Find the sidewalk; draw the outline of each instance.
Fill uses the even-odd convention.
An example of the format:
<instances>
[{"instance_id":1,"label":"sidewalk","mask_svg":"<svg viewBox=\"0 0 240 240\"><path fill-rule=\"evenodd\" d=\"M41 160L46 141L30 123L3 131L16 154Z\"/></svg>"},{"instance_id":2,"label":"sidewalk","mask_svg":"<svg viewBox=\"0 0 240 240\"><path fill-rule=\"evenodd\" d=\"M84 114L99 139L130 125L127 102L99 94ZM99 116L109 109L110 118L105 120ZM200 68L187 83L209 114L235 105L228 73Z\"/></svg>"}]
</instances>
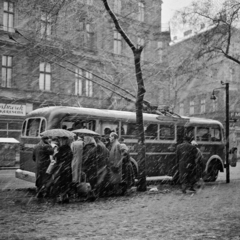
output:
<instances>
[{"instance_id":1,"label":"sidewalk","mask_svg":"<svg viewBox=\"0 0 240 240\"><path fill-rule=\"evenodd\" d=\"M65 205L53 204L47 201L38 201L32 192L28 190L8 191L0 197L0 211L3 221L0 221L0 226L2 230L0 234L0 239L49 240L78 240L82 239L89 240L204 240L240 240L239 217L240 219L240 194L239 181L233 181L229 184L222 182L220 184L206 185L203 189L199 189L196 194L182 194L180 190L172 188L165 188L170 191L163 191L156 193L135 193L130 196L120 197L113 197L92 202L71 202Z\"/></svg>"}]
</instances>

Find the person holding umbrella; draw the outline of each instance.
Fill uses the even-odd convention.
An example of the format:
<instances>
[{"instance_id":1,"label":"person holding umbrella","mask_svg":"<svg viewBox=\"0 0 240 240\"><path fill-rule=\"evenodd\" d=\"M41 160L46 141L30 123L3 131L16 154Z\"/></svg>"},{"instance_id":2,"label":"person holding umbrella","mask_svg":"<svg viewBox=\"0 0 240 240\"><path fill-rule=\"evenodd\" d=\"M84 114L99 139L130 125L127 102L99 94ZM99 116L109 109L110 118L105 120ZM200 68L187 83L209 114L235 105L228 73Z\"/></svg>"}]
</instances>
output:
<instances>
[{"instance_id":1,"label":"person holding umbrella","mask_svg":"<svg viewBox=\"0 0 240 240\"><path fill-rule=\"evenodd\" d=\"M55 152L49 143L49 137L47 136L42 136L40 142L34 147L32 158L35 163L36 161L36 178L37 196L38 198L42 198L44 194L43 195L43 190L45 185L49 179L49 175L46 172L50 163L50 155L51 155Z\"/></svg>"},{"instance_id":2,"label":"person holding umbrella","mask_svg":"<svg viewBox=\"0 0 240 240\"><path fill-rule=\"evenodd\" d=\"M58 151L55 155L56 165L56 169L54 173L53 174L53 182L51 187L51 193L52 197L56 198L58 203L65 203L69 202L69 194L71 189L72 183L72 170L71 165L73 157L73 154L70 146L69 145L69 141L68 137L59 137L59 146Z\"/></svg>"}]
</instances>

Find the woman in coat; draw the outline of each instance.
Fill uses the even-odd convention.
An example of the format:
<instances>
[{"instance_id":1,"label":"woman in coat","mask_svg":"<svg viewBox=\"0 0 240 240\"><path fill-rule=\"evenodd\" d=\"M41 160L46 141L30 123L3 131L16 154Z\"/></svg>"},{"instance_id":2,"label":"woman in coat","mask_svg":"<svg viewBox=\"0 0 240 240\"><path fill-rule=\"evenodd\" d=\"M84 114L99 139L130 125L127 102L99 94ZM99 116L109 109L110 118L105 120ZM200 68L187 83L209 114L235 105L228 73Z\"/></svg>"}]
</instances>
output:
<instances>
[{"instance_id":1,"label":"woman in coat","mask_svg":"<svg viewBox=\"0 0 240 240\"><path fill-rule=\"evenodd\" d=\"M58 202L60 203L69 202L69 193L71 189L72 183L72 172L71 165L73 157L73 154L71 149L69 145L69 141L68 138L64 137L65 138L59 138L59 141L60 145L58 149L58 151L55 155L56 165L55 171L53 174L53 181L52 188L51 192L53 197L56 197Z\"/></svg>"},{"instance_id":2,"label":"woman in coat","mask_svg":"<svg viewBox=\"0 0 240 240\"><path fill-rule=\"evenodd\" d=\"M93 192L95 188L97 183L97 165L96 156L97 150L96 146L97 146L96 142L93 137L89 136L84 136L83 158L82 161L83 164L82 169L86 176L86 181L90 183L92 191L93 189Z\"/></svg>"}]
</instances>

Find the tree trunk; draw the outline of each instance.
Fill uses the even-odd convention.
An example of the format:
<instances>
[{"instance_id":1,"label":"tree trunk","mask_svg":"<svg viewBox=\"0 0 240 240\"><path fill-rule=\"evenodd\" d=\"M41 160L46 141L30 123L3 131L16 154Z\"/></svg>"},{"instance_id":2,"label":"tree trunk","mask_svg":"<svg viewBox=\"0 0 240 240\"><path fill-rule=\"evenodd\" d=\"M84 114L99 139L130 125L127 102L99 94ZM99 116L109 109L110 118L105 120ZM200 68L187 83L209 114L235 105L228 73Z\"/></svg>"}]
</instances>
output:
<instances>
[{"instance_id":1,"label":"tree trunk","mask_svg":"<svg viewBox=\"0 0 240 240\"><path fill-rule=\"evenodd\" d=\"M138 188L137 186L138 191L146 191L146 162L145 164L146 159L145 138L144 134L143 115L143 107L144 95L146 91L144 87L144 82L142 77L141 62L140 64L141 57L141 53L143 49L143 46L137 47L136 47L127 35L123 30L119 23L118 19L109 6L108 1L106 0L102 0L103 3L107 12L108 12L114 23L117 31L119 32L127 44L128 44L132 51L134 56L135 69L136 77L138 88L135 106L136 106L136 119L138 134L138 142L137 153L138 151L137 159L139 167L139 174L138 179L139 177Z\"/></svg>"},{"instance_id":2,"label":"tree trunk","mask_svg":"<svg viewBox=\"0 0 240 240\"><path fill-rule=\"evenodd\" d=\"M137 190L140 191L146 191L146 156L145 137L144 133L143 114L143 103L145 91L143 78L142 77L141 65L140 63L142 48L138 49L137 48L134 52L135 70L138 88L136 100L136 120L138 132L138 144L137 151L138 153L137 158L139 166L139 175L138 177L139 181L137 186Z\"/></svg>"}]
</instances>

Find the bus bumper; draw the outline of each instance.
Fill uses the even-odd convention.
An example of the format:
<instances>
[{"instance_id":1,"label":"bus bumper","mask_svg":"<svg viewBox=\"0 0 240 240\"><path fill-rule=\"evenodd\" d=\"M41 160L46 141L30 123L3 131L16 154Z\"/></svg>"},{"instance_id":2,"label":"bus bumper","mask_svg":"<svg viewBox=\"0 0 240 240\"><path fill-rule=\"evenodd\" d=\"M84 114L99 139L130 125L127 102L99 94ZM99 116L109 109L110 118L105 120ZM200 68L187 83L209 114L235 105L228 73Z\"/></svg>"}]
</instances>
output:
<instances>
[{"instance_id":1,"label":"bus bumper","mask_svg":"<svg viewBox=\"0 0 240 240\"><path fill-rule=\"evenodd\" d=\"M35 174L34 172L25 171L20 169L17 169L15 172L15 177L29 182L35 183L36 179Z\"/></svg>"}]
</instances>

